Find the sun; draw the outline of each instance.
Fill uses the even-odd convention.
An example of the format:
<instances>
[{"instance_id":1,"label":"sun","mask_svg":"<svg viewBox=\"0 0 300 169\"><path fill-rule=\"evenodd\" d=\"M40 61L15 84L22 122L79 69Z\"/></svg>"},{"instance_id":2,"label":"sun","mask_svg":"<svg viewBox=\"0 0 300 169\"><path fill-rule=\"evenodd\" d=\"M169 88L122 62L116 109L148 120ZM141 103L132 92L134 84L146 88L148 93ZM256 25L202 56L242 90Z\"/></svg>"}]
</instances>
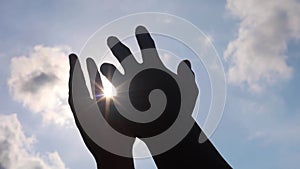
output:
<instances>
[{"instance_id":1,"label":"sun","mask_svg":"<svg viewBox=\"0 0 300 169\"><path fill-rule=\"evenodd\" d=\"M106 78L102 78L103 90L104 97L109 98L114 98L112 97L116 96L116 91L114 87Z\"/></svg>"}]
</instances>

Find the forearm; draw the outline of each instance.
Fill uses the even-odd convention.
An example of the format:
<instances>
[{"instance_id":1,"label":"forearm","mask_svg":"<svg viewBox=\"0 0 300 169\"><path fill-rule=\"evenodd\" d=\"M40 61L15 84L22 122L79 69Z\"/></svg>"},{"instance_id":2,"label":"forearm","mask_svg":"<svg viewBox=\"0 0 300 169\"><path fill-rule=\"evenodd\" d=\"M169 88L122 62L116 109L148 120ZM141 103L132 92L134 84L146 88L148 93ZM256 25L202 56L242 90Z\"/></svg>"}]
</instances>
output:
<instances>
[{"instance_id":1,"label":"forearm","mask_svg":"<svg viewBox=\"0 0 300 169\"><path fill-rule=\"evenodd\" d=\"M125 157L120 156L107 151L93 142L90 138L84 131L81 126L77 123L78 128L83 138L83 140L92 154L97 164L97 168L100 169L121 169L119 168L126 169L134 169L134 165L133 158ZM132 149L132 147L128 148L131 149ZM76 116L75 119L76 120L77 120Z\"/></svg>"},{"instance_id":2,"label":"forearm","mask_svg":"<svg viewBox=\"0 0 300 169\"><path fill-rule=\"evenodd\" d=\"M209 140L203 143L199 143L198 141L201 130L199 126L195 123L194 125L186 137L178 144L170 150L166 152L159 155L153 157L159 169L160 168L191 168L189 169L202 167L207 168L231 168L218 152Z\"/></svg>"},{"instance_id":3,"label":"forearm","mask_svg":"<svg viewBox=\"0 0 300 169\"><path fill-rule=\"evenodd\" d=\"M113 154L109 153L105 153L105 155L102 155L100 159L96 159L97 164L97 168L100 169L134 169L134 163L133 158L123 157Z\"/></svg>"}]
</instances>

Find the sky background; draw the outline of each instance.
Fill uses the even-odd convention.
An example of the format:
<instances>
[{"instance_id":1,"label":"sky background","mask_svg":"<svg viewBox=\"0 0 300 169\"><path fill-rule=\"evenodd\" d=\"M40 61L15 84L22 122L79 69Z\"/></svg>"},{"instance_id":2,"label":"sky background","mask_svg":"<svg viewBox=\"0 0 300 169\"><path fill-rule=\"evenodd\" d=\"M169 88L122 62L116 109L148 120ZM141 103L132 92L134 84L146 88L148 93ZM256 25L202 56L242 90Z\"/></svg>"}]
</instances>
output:
<instances>
[{"instance_id":1,"label":"sky background","mask_svg":"<svg viewBox=\"0 0 300 169\"><path fill-rule=\"evenodd\" d=\"M197 1L105 1L55 1L3 1L0 6L0 101L1 105L0 116L0 169L36 168L49 169L67 169L96 168L94 160L86 148L76 127L67 103L68 91L67 85L69 65L67 56L71 52L79 53L86 40L99 28L105 24L122 16L138 12L162 12L172 14L186 19L195 25L210 37L220 56L226 72L227 82L227 100L222 120L211 140L222 155L235 168L248 169L252 168L293 169L299 168L300 150L300 99L298 86L300 86L300 2L296 0L271 0L261 1L257 0ZM136 161L136 168L155 168L154 163L149 159Z\"/></svg>"}]
</instances>

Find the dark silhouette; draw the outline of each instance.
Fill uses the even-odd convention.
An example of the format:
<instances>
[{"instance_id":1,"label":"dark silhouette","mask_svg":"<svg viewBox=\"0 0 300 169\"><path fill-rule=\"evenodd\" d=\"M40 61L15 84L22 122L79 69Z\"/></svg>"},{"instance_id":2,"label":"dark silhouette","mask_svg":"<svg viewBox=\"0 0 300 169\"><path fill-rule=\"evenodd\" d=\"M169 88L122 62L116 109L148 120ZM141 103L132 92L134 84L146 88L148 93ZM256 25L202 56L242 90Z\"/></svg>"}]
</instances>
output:
<instances>
[{"instance_id":1,"label":"dark silhouette","mask_svg":"<svg viewBox=\"0 0 300 169\"><path fill-rule=\"evenodd\" d=\"M85 131L83 125L79 119L79 115L92 116L90 113L93 109L89 107L95 103L105 119L112 128L125 135L133 138L126 142L120 142L120 140L110 140L112 145L118 146L123 151L130 151L134 142L134 138L138 137L144 141L151 152L159 148L160 140L154 143L150 143L146 138L154 136L164 132L170 128L176 119L182 107L186 106L183 114L188 121L194 121L191 116L198 93L194 78L194 73L191 67L191 63L187 60L182 61L179 65L177 74L166 69L160 60L154 42L146 28L139 26L136 30L136 37L142 53L143 60L142 64L137 63L128 48L115 37L108 37L108 45L114 55L122 65L125 71L125 75L122 75L112 64L106 63L102 64L100 69L102 73L111 81L114 86L121 86L128 83L128 93L120 91L113 99L105 98L103 92L101 79L95 63L92 59L87 59L87 65L89 74L91 78L91 82L93 94L93 100L89 97L82 71L76 55L71 53L70 58L69 103L73 113L75 121L85 143L97 162L98 168L121 168L125 169L134 168L133 159L129 157L124 157L108 152L96 144ZM208 140L201 144L197 141L202 129L194 122L192 128L188 133L179 143L169 150L163 153L153 156L155 162L158 168L231 168L222 157L215 148L212 143ZM129 99L133 107L137 110L143 113L153 107L148 97L154 89L159 89L164 92L166 99L165 107L161 115L153 121L145 123L130 120L123 116L119 111L116 104L120 104L127 108L124 101ZM189 93L181 93L179 81L184 81L184 83L191 83ZM86 107L79 110L76 107L76 103ZM98 133L102 137L106 137L110 133ZM158 64L154 66L160 68L151 68L151 64ZM126 78L132 73L135 77ZM80 68L75 70L76 65Z\"/></svg>"},{"instance_id":2,"label":"dark silhouette","mask_svg":"<svg viewBox=\"0 0 300 169\"><path fill-rule=\"evenodd\" d=\"M80 98L82 102L86 102L86 106L88 107L93 103L90 103L91 100L88 92L86 86L83 74L80 67L79 72L74 72L76 64L80 66L77 56L73 54L69 55L70 63L70 69L69 92L69 103L74 116L75 121L78 128L87 147L94 157L97 164L97 168L109 169L126 168L134 168L133 159L116 155L105 150L101 147L96 144L87 134L83 128L77 116L77 111L75 107L74 100L75 102L75 97ZM79 91L83 90L84 91L82 95L76 94L74 95L73 89L76 84ZM96 68L96 66L93 61L89 59L87 61L89 69ZM102 85L101 80L99 74L96 75L97 79L98 85ZM74 82L74 73L77 73L78 77L77 83ZM119 144L118 140L111 140L112 143ZM105 133L98 133L103 135L105 138ZM134 139L132 142L131 149L134 142ZM87 112L82 112L85 114L86 113L88 116Z\"/></svg>"}]
</instances>

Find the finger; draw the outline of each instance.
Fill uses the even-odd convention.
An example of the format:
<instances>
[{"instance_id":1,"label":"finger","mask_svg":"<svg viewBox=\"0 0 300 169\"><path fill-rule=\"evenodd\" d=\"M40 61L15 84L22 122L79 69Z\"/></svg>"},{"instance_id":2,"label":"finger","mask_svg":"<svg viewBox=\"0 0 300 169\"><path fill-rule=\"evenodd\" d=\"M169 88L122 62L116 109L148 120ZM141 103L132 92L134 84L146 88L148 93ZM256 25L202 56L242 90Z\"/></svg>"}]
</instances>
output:
<instances>
[{"instance_id":1,"label":"finger","mask_svg":"<svg viewBox=\"0 0 300 169\"><path fill-rule=\"evenodd\" d=\"M133 57L133 56L129 48L119 41L119 39L113 36L112 36L107 39L107 43L112 52L119 62L122 63L123 60L128 57Z\"/></svg>"},{"instance_id":2,"label":"finger","mask_svg":"<svg viewBox=\"0 0 300 169\"><path fill-rule=\"evenodd\" d=\"M73 77L74 69L77 59L77 56L74 54L70 54L69 57L69 63L70 67L69 76L69 99L68 99L70 106L73 112L74 109L73 96L72 88L73 89L72 81Z\"/></svg>"},{"instance_id":3,"label":"finger","mask_svg":"<svg viewBox=\"0 0 300 169\"><path fill-rule=\"evenodd\" d=\"M189 60L184 60L184 61L191 70L191 64Z\"/></svg>"},{"instance_id":4,"label":"finger","mask_svg":"<svg viewBox=\"0 0 300 169\"><path fill-rule=\"evenodd\" d=\"M70 54L69 57L70 69L69 88L69 101L68 99L71 108L74 113L75 111L74 104L76 104L78 102L87 102L87 104L90 100L90 96L88 90L87 90L85 81L83 73L77 56L75 55L77 54Z\"/></svg>"},{"instance_id":5,"label":"finger","mask_svg":"<svg viewBox=\"0 0 300 169\"><path fill-rule=\"evenodd\" d=\"M100 70L103 75L114 85L118 85L117 84L113 84L115 83L112 81L113 76L117 76L118 77L122 76L122 75L116 68L113 64L105 63L101 65Z\"/></svg>"},{"instance_id":6,"label":"finger","mask_svg":"<svg viewBox=\"0 0 300 169\"><path fill-rule=\"evenodd\" d=\"M194 77L194 73L191 67L191 64L189 60L183 60L178 66L178 67L177 71L178 75L187 74L193 73L192 74Z\"/></svg>"},{"instance_id":7,"label":"finger","mask_svg":"<svg viewBox=\"0 0 300 169\"><path fill-rule=\"evenodd\" d=\"M98 71L97 66L93 59L89 58L87 60L87 67L89 75L90 81L93 97L95 99L99 99L103 94L103 87L100 75Z\"/></svg>"},{"instance_id":8,"label":"finger","mask_svg":"<svg viewBox=\"0 0 300 169\"><path fill-rule=\"evenodd\" d=\"M149 60L156 61L160 61L155 45L155 43L147 29L143 26L138 26L136 29L136 33L135 31L137 42L138 40L139 47L140 47L143 59L143 62L148 62Z\"/></svg>"},{"instance_id":9,"label":"finger","mask_svg":"<svg viewBox=\"0 0 300 169\"><path fill-rule=\"evenodd\" d=\"M136 32L135 32L137 40L141 50L151 48L155 48L155 44L154 41L150 35L150 34L147 29L143 26L139 26L136 28Z\"/></svg>"},{"instance_id":10,"label":"finger","mask_svg":"<svg viewBox=\"0 0 300 169\"><path fill-rule=\"evenodd\" d=\"M76 63L78 63L79 62L77 57L76 54L70 54L69 57L70 70L69 75L70 73L69 80L69 98L68 100L69 104L74 116L75 122L80 132L80 133L84 135L85 133L82 127L79 122L76 112L74 101L73 99L77 98L74 96L73 87L74 81L73 83L73 78L75 74L74 69L75 71ZM75 102L76 104L76 101Z\"/></svg>"}]
</instances>

